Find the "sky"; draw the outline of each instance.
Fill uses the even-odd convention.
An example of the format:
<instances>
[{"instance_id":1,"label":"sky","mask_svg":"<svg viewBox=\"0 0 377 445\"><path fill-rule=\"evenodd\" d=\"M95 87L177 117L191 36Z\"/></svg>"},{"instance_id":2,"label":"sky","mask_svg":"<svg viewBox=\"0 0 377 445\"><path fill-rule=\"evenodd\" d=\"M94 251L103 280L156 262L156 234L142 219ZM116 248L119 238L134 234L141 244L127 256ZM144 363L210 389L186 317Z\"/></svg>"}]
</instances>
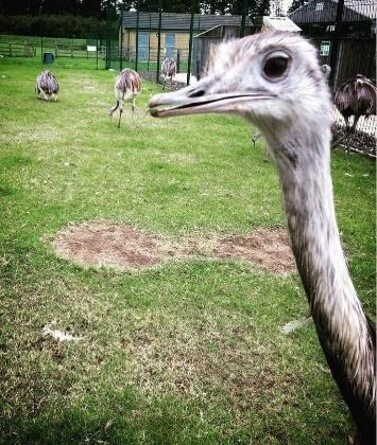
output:
<instances>
[{"instance_id":1,"label":"sky","mask_svg":"<svg viewBox=\"0 0 377 445\"><path fill-rule=\"evenodd\" d=\"M292 3L292 0L282 0L282 7L284 8L285 12L288 10Z\"/></svg>"}]
</instances>

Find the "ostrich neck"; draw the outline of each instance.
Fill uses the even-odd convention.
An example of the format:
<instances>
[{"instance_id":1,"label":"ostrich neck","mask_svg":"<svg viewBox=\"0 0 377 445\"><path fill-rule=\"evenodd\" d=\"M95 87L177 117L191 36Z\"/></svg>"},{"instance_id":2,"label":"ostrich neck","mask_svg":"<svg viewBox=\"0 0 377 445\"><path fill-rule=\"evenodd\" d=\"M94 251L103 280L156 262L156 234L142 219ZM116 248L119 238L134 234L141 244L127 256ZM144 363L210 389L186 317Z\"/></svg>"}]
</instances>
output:
<instances>
[{"instance_id":1,"label":"ostrich neck","mask_svg":"<svg viewBox=\"0 0 377 445\"><path fill-rule=\"evenodd\" d=\"M291 155L295 151L291 148L285 151L287 155L284 166L277 160L278 167L281 179L288 225L292 246L298 268L309 302L311 309L331 310L332 305L342 306L352 301L358 302L355 289L351 280L342 248L335 214L332 183L328 156L313 156L302 160ZM335 324L333 314L331 314L331 326Z\"/></svg>"},{"instance_id":2,"label":"ostrich neck","mask_svg":"<svg viewBox=\"0 0 377 445\"><path fill-rule=\"evenodd\" d=\"M293 251L298 269L307 297L320 342L333 375L360 428L364 428L362 419L358 422L358 416L365 417L373 411L375 417L375 352L373 348L369 326L349 274L341 243L335 215L332 184L330 169L330 152L323 147L329 146L328 140L324 141L326 134L319 137L317 133L312 135L311 146L308 140L291 140L287 138L283 144L273 145L276 141L268 140L272 146L282 185L289 232Z\"/></svg>"}]
</instances>

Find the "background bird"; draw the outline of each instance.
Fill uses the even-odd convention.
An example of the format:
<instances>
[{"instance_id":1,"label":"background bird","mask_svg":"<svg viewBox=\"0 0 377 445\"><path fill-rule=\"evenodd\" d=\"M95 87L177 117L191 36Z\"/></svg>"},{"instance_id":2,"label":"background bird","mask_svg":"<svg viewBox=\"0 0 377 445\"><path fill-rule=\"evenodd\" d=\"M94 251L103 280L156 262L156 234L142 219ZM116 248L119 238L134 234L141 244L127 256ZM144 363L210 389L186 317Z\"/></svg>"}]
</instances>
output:
<instances>
[{"instance_id":1,"label":"background bird","mask_svg":"<svg viewBox=\"0 0 377 445\"><path fill-rule=\"evenodd\" d=\"M355 132L359 119L363 116L367 117L376 114L376 97L377 91L376 87L371 80L361 74L357 74L356 76L341 84L336 91L334 97L334 103L337 108L345 120L346 128L343 136L332 144L334 146L338 144L346 137ZM350 125L350 119L352 115L354 117L352 125Z\"/></svg>"},{"instance_id":2,"label":"background bird","mask_svg":"<svg viewBox=\"0 0 377 445\"><path fill-rule=\"evenodd\" d=\"M49 70L44 70L37 76L36 81L35 90L37 94L38 98L43 99L49 101L51 97L56 101L59 90L59 84L54 74Z\"/></svg>"},{"instance_id":3,"label":"background bird","mask_svg":"<svg viewBox=\"0 0 377 445\"><path fill-rule=\"evenodd\" d=\"M111 118L113 114L119 107L119 113L118 128L120 128L120 124L123 111L124 103L129 102L131 103L132 113L134 113L135 109L135 102L136 98L140 92L141 88L141 79L138 73L131 69L123 69L119 74L115 82L114 92L115 94L116 102L114 106L107 111Z\"/></svg>"},{"instance_id":4,"label":"background bird","mask_svg":"<svg viewBox=\"0 0 377 445\"><path fill-rule=\"evenodd\" d=\"M164 83L163 87L165 90L166 86L166 83L168 78L170 78L170 87L172 84L172 80L173 78L176 74L177 69L175 60L172 58L166 57L168 58L165 58L162 64L161 71L164 78Z\"/></svg>"},{"instance_id":5,"label":"background bird","mask_svg":"<svg viewBox=\"0 0 377 445\"><path fill-rule=\"evenodd\" d=\"M333 376L356 423L358 439L362 445L376 445L376 349L375 328L365 314L351 279L342 248L336 220L330 166L331 125L333 113L333 105L328 85L319 66L317 49L300 36L288 33L276 32L250 36L220 44L212 65L212 72L196 83L176 92L155 95L149 102L151 116L168 117L204 113L235 113L245 118L260 130L267 142L276 164L282 186L287 221L292 248L321 346Z\"/></svg>"}]
</instances>

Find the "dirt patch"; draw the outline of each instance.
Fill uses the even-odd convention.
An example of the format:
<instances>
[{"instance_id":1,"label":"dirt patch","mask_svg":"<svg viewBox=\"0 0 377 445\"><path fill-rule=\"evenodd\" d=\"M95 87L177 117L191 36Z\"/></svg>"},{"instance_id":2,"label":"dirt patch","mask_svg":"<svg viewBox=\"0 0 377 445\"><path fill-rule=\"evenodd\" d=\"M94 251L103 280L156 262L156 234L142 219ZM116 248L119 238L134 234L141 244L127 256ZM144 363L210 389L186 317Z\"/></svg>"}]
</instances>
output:
<instances>
[{"instance_id":1,"label":"dirt patch","mask_svg":"<svg viewBox=\"0 0 377 445\"><path fill-rule=\"evenodd\" d=\"M115 224L107 224L96 222L70 227L59 232L54 238L52 242L54 247L59 255L66 259L74 261L86 266L112 266L124 269L138 269L144 267L150 267L161 263L169 259L174 256L174 252L169 245L166 244L163 239L156 236L140 232L131 227L126 226L122 227Z\"/></svg>"},{"instance_id":2,"label":"dirt patch","mask_svg":"<svg viewBox=\"0 0 377 445\"><path fill-rule=\"evenodd\" d=\"M171 260L178 260L184 258L193 258L232 259L246 261L272 273L289 273L295 270L294 259L290 248L288 236L285 229L258 229L247 235L231 235L220 238L207 238L191 235L175 243L161 236L139 231L129 226L122 226L97 222L93 222L69 227L57 233L52 242L54 248L59 256L86 266L108 266L115 267L125 270L138 270L142 268L156 266Z\"/></svg>"},{"instance_id":3,"label":"dirt patch","mask_svg":"<svg viewBox=\"0 0 377 445\"><path fill-rule=\"evenodd\" d=\"M284 229L258 229L254 231L249 235L233 235L219 239L213 250L214 256L219 258L236 259L252 262L260 267L273 273L285 273L294 271L295 267L293 256L289 242L288 234Z\"/></svg>"}]
</instances>

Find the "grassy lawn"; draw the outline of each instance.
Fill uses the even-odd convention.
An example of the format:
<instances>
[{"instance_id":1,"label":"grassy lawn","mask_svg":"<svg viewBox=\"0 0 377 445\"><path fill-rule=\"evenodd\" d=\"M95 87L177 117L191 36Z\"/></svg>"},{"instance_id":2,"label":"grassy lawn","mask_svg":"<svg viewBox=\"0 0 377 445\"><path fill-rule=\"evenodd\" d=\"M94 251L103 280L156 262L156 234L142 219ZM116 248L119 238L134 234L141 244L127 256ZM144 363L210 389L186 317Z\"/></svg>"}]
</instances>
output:
<instances>
[{"instance_id":1,"label":"grassy lawn","mask_svg":"<svg viewBox=\"0 0 377 445\"><path fill-rule=\"evenodd\" d=\"M0 62L0 196L1 203L0 258L0 444L134 444L177 445L290 444L294 445L343 444L353 428L348 412L330 375L311 323L286 336L279 331L284 324L307 315L307 304L297 274L274 275L236 260L182 259L134 273L108 268L85 268L57 257L48 239L66 226L90 221L105 221L126 225L176 241L188 236L246 234L255 228L285 227L280 191L274 164L263 162L262 144L254 151L250 142L251 130L237 118L212 116L156 120L145 114L148 98L162 88L144 81L136 115L132 119L128 107L119 130L116 117L111 121L105 112L113 103L114 73L66 60L50 65L62 85L58 101L49 103L35 99L34 81L41 68L40 61L2 58ZM368 160L334 150L332 164L338 219L353 279L368 313L375 315L375 164ZM70 332L82 340L62 343L41 334L45 325Z\"/></svg>"}]
</instances>

